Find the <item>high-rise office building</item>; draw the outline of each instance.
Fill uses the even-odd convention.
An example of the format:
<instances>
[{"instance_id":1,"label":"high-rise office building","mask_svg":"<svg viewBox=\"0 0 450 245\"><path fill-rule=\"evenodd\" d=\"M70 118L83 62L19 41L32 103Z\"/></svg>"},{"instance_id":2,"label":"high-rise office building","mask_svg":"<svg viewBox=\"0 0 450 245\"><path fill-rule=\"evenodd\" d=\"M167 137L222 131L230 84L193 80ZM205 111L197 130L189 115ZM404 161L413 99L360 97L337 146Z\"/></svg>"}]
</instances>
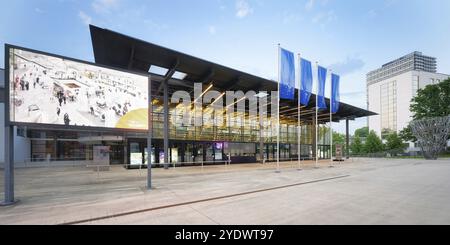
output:
<instances>
[{"instance_id":1,"label":"high-rise office building","mask_svg":"<svg viewBox=\"0 0 450 245\"><path fill-rule=\"evenodd\" d=\"M368 118L368 125L370 129L375 131L378 135L382 136L392 131L399 132L408 125L412 117L410 110L411 99L416 96L418 89L423 89L425 86L438 83L450 77L450 75L437 73L437 63L436 58L424 55L420 52L414 52L400 58L385 64L380 68L370 72L367 75L367 96L368 110L375 112L379 115Z\"/></svg>"}]
</instances>

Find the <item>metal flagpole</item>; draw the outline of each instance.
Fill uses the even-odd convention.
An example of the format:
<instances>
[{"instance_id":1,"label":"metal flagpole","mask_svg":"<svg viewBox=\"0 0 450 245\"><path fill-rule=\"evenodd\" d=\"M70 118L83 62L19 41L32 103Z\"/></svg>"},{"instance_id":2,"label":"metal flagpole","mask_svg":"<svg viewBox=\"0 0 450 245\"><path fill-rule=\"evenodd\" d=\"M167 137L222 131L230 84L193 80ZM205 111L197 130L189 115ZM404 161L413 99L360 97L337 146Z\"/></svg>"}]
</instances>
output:
<instances>
[{"instance_id":1,"label":"metal flagpole","mask_svg":"<svg viewBox=\"0 0 450 245\"><path fill-rule=\"evenodd\" d=\"M301 114L301 105L300 101L301 95L301 57L299 52L298 57L300 70L299 71L299 80L298 99L298 140L298 169L296 170L302 170L301 167L301 120L300 122L301 117L300 112Z\"/></svg>"},{"instance_id":2,"label":"metal flagpole","mask_svg":"<svg viewBox=\"0 0 450 245\"><path fill-rule=\"evenodd\" d=\"M316 62L316 66L317 76L316 81L317 79L316 90L316 111L315 128L315 168L318 168L318 102L319 84L318 69L318 62Z\"/></svg>"},{"instance_id":3,"label":"metal flagpole","mask_svg":"<svg viewBox=\"0 0 450 245\"><path fill-rule=\"evenodd\" d=\"M281 77L280 64L281 54L280 56L281 47L279 43L278 45L278 85L277 112L277 159L277 168L276 173L280 173L279 159L280 153L280 87Z\"/></svg>"},{"instance_id":4,"label":"metal flagpole","mask_svg":"<svg viewBox=\"0 0 450 245\"><path fill-rule=\"evenodd\" d=\"M333 87L332 80L332 71L330 68L330 83L331 87L330 92L330 109L329 107L330 113L330 167L333 167L333 147L332 149L333 143L333 138L332 121L332 110L333 96L333 92L332 85Z\"/></svg>"},{"instance_id":5,"label":"metal flagpole","mask_svg":"<svg viewBox=\"0 0 450 245\"><path fill-rule=\"evenodd\" d=\"M148 113L148 124L147 145L147 189L150 190L152 189L152 162L151 160L152 146L151 147L152 140L152 96L151 98L152 93L152 89L151 75L149 75L148 82L148 101L149 106Z\"/></svg>"}]
</instances>

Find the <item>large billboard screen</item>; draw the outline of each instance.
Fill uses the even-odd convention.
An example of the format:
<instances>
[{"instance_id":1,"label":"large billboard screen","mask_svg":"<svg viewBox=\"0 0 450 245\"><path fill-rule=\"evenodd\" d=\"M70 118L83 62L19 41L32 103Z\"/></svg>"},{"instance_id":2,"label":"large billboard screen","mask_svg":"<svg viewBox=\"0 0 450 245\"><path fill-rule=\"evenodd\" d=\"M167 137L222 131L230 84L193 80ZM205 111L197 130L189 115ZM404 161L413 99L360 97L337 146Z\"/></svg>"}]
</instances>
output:
<instances>
[{"instance_id":1,"label":"large billboard screen","mask_svg":"<svg viewBox=\"0 0 450 245\"><path fill-rule=\"evenodd\" d=\"M149 102L148 95L148 76L111 69L89 63L16 47L6 47L9 55L9 104L10 116L9 120L11 123L56 125L127 129L138 130L146 130L148 122L147 115Z\"/></svg>"}]
</instances>

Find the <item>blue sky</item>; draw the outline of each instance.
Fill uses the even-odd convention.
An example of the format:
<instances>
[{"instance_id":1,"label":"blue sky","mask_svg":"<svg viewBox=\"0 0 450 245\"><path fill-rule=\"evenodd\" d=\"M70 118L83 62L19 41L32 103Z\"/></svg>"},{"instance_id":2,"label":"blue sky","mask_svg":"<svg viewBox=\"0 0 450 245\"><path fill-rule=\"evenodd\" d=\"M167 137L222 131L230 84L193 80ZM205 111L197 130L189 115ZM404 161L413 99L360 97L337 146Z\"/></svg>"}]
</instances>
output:
<instances>
[{"instance_id":1,"label":"blue sky","mask_svg":"<svg viewBox=\"0 0 450 245\"><path fill-rule=\"evenodd\" d=\"M448 16L450 1L446 0L273 0L149 0L145 1L131 0L0 0L2 7L0 11L0 44L9 43L85 60L93 61L92 45L88 28L89 23L116 31L260 76L272 79L277 78L277 44L281 43L283 47L332 69L341 75L341 101L365 108L366 104L365 83L365 74L391 60L416 50L438 58L438 72L450 73L450 20ZM351 123L352 130L365 125L366 119ZM4 67L4 60L0 59L0 67ZM3 47L0 51L0 58L4 55ZM339 130L343 132L343 125L339 125Z\"/></svg>"}]
</instances>

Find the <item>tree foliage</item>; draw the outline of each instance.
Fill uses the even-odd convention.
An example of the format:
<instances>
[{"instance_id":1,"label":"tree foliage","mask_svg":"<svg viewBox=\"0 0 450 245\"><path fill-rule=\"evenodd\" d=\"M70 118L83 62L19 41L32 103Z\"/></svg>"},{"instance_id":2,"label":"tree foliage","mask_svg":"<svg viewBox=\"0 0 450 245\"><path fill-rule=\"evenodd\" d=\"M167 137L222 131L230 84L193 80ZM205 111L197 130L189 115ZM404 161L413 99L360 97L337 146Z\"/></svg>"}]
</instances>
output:
<instances>
[{"instance_id":1,"label":"tree foliage","mask_svg":"<svg viewBox=\"0 0 450 245\"><path fill-rule=\"evenodd\" d=\"M398 154L403 152L406 147L406 146L402 140L395 131L386 137L386 141L385 148L387 150L392 154Z\"/></svg>"},{"instance_id":2,"label":"tree foliage","mask_svg":"<svg viewBox=\"0 0 450 245\"><path fill-rule=\"evenodd\" d=\"M351 145L350 144L350 148L351 150L353 155L356 155L365 153L364 150L364 146L361 141L360 137L356 136L355 136Z\"/></svg>"},{"instance_id":3,"label":"tree foliage","mask_svg":"<svg viewBox=\"0 0 450 245\"><path fill-rule=\"evenodd\" d=\"M450 78L437 84L429 85L423 89L419 89L416 97L413 98L411 102L410 109L413 114L413 119L418 120L426 118L441 117L450 115Z\"/></svg>"},{"instance_id":4,"label":"tree foliage","mask_svg":"<svg viewBox=\"0 0 450 245\"><path fill-rule=\"evenodd\" d=\"M375 132L375 131L372 130L368 135L365 143L364 148L367 153L376 153L380 152L384 150L384 146L381 139L378 136Z\"/></svg>"},{"instance_id":5,"label":"tree foliage","mask_svg":"<svg viewBox=\"0 0 450 245\"><path fill-rule=\"evenodd\" d=\"M355 137L359 137L366 138L369 134L369 127L362 127L364 128L360 128L356 130L355 131L354 135Z\"/></svg>"},{"instance_id":6,"label":"tree foliage","mask_svg":"<svg viewBox=\"0 0 450 245\"><path fill-rule=\"evenodd\" d=\"M391 129L385 128L383 130L382 128L381 134L381 138L382 140L386 140L388 136L397 131Z\"/></svg>"},{"instance_id":7,"label":"tree foliage","mask_svg":"<svg viewBox=\"0 0 450 245\"><path fill-rule=\"evenodd\" d=\"M411 126L409 125L399 132L399 137L405 142L417 142L417 138L414 135L411 130Z\"/></svg>"}]
</instances>

